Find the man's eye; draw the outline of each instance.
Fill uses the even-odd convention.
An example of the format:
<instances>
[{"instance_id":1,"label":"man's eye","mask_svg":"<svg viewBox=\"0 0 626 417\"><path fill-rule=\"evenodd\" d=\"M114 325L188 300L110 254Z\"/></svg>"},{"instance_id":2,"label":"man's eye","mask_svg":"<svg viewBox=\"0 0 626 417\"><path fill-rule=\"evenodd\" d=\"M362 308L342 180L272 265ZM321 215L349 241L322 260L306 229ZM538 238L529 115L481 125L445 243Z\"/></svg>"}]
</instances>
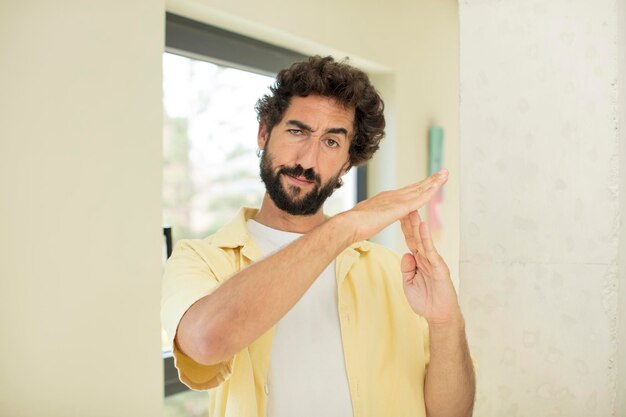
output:
<instances>
[{"instance_id":1,"label":"man's eye","mask_svg":"<svg viewBox=\"0 0 626 417\"><path fill-rule=\"evenodd\" d=\"M295 135L301 135L302 133L303 132L299 129L289 129L287 130L290 134Z\"/></svg>"},{"instance_id":2,"label":"man's eye","mask_svg":"<svg viewBox=\"0 0 626 417\"><path fill-rule=\"evenodd\" d=\"M328 146L332 148L335 148L339 147L339 144L336 140L332 139L327 139L326 142Z\"/></svg>"}]
</instances>

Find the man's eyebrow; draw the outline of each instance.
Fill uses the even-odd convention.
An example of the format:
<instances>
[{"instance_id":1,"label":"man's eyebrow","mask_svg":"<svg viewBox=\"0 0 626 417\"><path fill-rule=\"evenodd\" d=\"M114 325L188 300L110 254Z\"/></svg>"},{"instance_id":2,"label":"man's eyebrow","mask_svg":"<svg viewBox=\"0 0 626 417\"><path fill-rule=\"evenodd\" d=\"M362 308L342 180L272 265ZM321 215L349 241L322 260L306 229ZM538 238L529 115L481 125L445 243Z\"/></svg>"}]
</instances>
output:
<instances>
[{"instance_id":1,"label":"man's eyebrow","mask_svg":"<svg viewBox=\"0 0 626 417\"><path fill-rule=\"evenodd\" d=\"M292 125L309 132L313 132L315 131L311 127L304 123L298 120L289 120L285 123L288 125ZM347 129L340 127L336 127L338 128L331 128L327 129L324 133L326 134L330 133L331 134L342 134L347 137L348 133Z\"/></svg>"},{"instance_id":2,"label":"man's eyebrow","mask_svg":"<svg viewBox=\"0 0 626 417\"><path fill-rule=\"evenodd\" d=\"M292 125L297 127L303 130L310 131L308 132L313 132L313 131L312 127L309 126L302 122L298 120L289 120L285 123L288 125Z\"/></svg>"}]
</instances>

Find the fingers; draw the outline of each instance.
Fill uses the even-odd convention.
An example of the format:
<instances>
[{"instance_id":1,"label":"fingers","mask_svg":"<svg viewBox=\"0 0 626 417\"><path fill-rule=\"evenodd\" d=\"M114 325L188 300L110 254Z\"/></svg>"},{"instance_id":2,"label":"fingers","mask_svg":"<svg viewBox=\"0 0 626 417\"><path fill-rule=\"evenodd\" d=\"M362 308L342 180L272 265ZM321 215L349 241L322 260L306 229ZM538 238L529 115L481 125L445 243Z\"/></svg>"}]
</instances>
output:
<instances>
[{"instance_id":1,"label":"fingers","mask_svg":"<svg viewBox=\"0 0 626 417\"><path fill-rule=\"evenodd\" d=\"M402 218L401 217L400 222L401 226L408 249L413 253L419 250L418 248L422 245L420 239L416 236L414 232L414 228L409 220L409 216L406 216Z\"/></svg>"},{"instance_id":2,"label":"fingers","mask_svg":"<svg viewBox=\"0 0 626 417\"><path fill-rule=\"evenodd\" d=\"M426 222L422 221L418 211L417 210L412 212L407 216L410 227L410 234L412 237L412 244L416 246L416 251L411 247L409 247L415 256L417 267L422 270L428 270L428 265L431 265L435 267L443 262L433 243L429 228ZM404 228L409 229L405 222ZM406 237L407 232L405 232Z\"/></svg>"},{"instance_id":3,"label":"fingers","mask_svg":"<svg viewBox=\"0 0 626 417\"><path fill-rule=\"evenodd\" d=\"M416 266L416 262L414 256L411 254L408 253L404 254L401 260L401 270L404 276L406 274L411 274L411 275L415 274Z\"/></svg>"},{"instance_id":4,"label":"fingers","mask_svg":"<svg viewBox=\"0 0 626 417\"><path fill-rule=\"evenodd\" d=\"M415 224L419 226L419 225L422 221L421 217L418 211L415 211L414 220L412 220L412 224Z\"/></svg>"},{"instance_id":5,"label":"fingers","mask_svg":"<svg viewBox=\"0 0 626 417\"><path fill-rule=\"evenodd\" d=\"M414 232L415 228L411 226L410 219L404 219L410 212L418 209L426 204L437 192L447 180L447 171L443 170L439 173L429 177L418 183L399 189L382 192L357 204L353 209L349 210L350 216L353 220L351 223L355 230L353 238L360 240L369 238L394 222L400 220L407 244L413 252L419 251L421 246L419 234Z\"/></svg>"},{"instance_id":6,"label":"fingers","mask_svg":"<svg viewBox=\"0 0 626 417\"><path fill-rule=\"evenodd\" d=\"M420 255L414 256L413 254L407 253L401 258L401 269L404 282L406 286L410 283L419 289L423 289L428 288L429 284L425 278L425 274L426 270L422 269L424 265L420 266L420 261L416 261L422 256Z\"/></svg>"},{"instance_id":7,"label":"fingers","mask_svg":"<svg viewBox=\"0 0 626 417\"><path fill-rule=\"evenodd\" d=\"M423 221L419 226L419 234L424 250L423 254L428 260L433 267L437 267L442 265L442 260L440 256L436 250L434 246L428 225Z\"/></svg>"},{"instance_id":8,"label":"fingers","mask_svg":"<svg viewBox=\"0 0 626 417\"><path fill-rule=\"evenodd\" d=\"M411 191L415 191L417 189L424 192L432 188L438 189L447 182L448 176L448 171L445 169L443 169L428 177L423 180L405 187L406 188Z\"/></svg>"},{"instance_id":9,"label":"fingers","mask_svg":"<svg viewBox=\"0 0 626 417\"><path fill-rule=\"evenodd\" d=\"M421 219L417 210L416 210L408 214L410 224L410 228L416 242L416 251L423 255L424 253L424 247L421 238L419 227L421 223Z\"/></svg>"},{"instance_id":10,"label":"fingers","mask_svg":"<svg viewBox=\"0 0 626 417\"><path fill-rule=\"evenodd\" d=\"M435 179L433 180L441 186L446 183L448 179L449 173L447 169L441 169L441 170L430 176Z\"/></svg>"},{"instance_id":11,"label":"fingers","mask_svg":"<svg viewBox=\"0 0 626 417\"><path fill-rule=\"evenodd\" d=\"M401 219L401 224L407 245L413 254L415 267L419 270L426 272L430 272L431 268L430 259L426 257L426 249L424 245L423 238L424 233L420 231L420 227L423 223L417 211L413 211L407 216ZM434 250L434 246L431 240L430 245ZM428 239L430 239L430 235L428 235Z\"/></svg>"},{"instance_id":12,"label":"fingers","mask_svg":"<svg viewBox=\"0 0 626 417\"><path fill-rule=\"evenodd\" d=\"M439 190L447 181L448 177L448 170L442 170L437 173L417 183L411 184L403 189L404 194L408 201L410 210L417 210L426 204Z\"/></svg>"}]
</instances>

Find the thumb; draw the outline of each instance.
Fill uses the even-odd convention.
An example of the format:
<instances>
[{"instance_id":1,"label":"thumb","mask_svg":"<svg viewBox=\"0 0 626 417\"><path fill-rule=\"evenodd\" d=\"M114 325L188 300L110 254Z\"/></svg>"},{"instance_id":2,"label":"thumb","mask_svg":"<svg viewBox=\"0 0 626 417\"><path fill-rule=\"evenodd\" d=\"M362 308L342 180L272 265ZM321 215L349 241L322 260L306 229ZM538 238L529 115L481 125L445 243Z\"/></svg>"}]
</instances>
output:
<instances>
[{"instance_id":1,"label":"thumb","mask_svg":"<svg viewBox=\"0 0 626 417\"><path fill-rule=\"evenodd\" d=\"M412 253L407 253L402 256L401 262L401 270L404 278L410 278L415 274L415 270L417 265L414 257Z\"/></svg>"}]
</instances>

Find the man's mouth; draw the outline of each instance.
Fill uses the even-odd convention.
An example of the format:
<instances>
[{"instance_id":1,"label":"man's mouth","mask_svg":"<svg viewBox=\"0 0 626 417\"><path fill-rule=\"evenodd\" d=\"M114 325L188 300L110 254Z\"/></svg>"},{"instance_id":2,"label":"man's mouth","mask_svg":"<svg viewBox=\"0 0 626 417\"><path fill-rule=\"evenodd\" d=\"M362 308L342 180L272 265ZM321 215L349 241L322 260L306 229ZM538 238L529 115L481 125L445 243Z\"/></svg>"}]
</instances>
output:
<instances>
[{"instance_id":1,"label":"man's mouth","mask_svg":"<svg viewBox=\"0 0 626 417\"><path fill-rule=\"evenodd\" d=\"M291 179L298 184L303 185L313 184L315 182L307 179L303 177L298 177L287 174L284 175L286 175Z\"/></svg>"}]
</instances>

